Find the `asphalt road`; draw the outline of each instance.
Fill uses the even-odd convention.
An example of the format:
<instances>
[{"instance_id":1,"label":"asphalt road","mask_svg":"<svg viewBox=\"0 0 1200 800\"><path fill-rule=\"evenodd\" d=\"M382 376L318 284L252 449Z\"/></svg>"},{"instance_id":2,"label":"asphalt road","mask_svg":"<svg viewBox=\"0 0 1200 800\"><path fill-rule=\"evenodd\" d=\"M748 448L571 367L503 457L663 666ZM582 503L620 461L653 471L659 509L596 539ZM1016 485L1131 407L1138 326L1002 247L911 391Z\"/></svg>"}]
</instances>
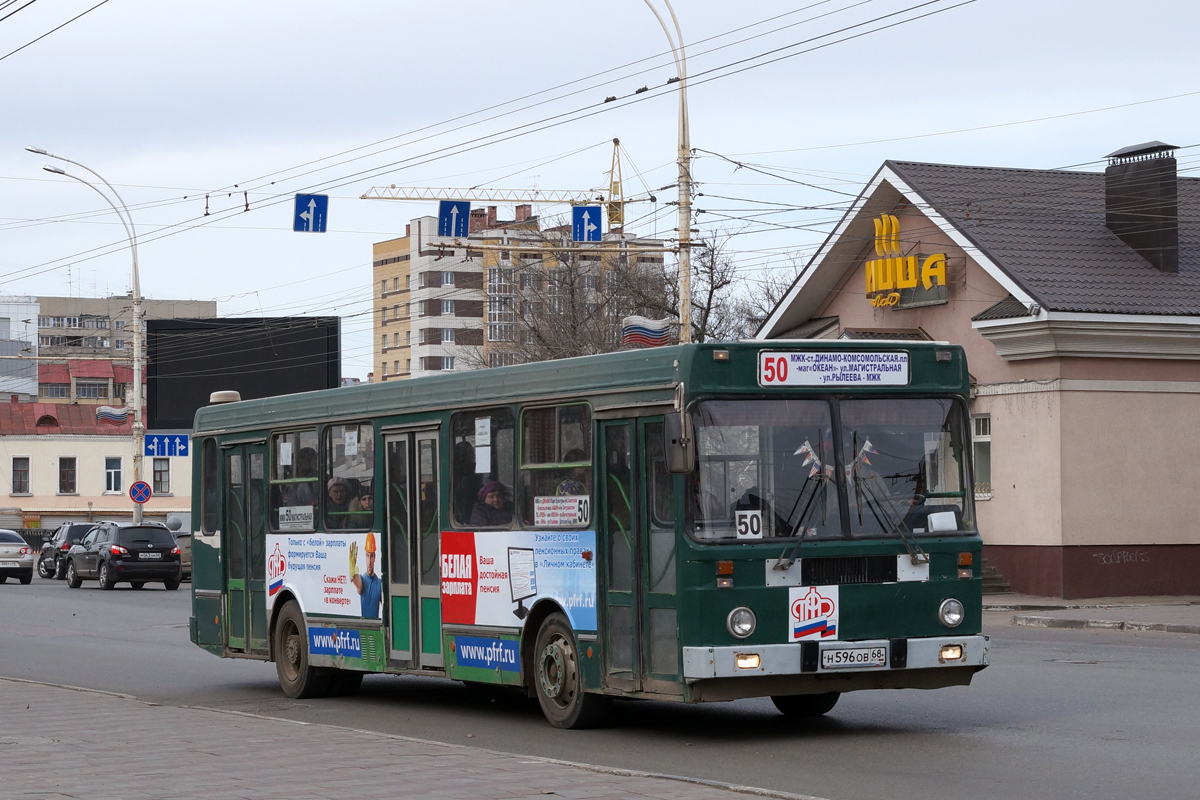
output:
<instances>
[{"instance_id":1,"label":"asphalt road","mask_svg":"<svg viewBox=\"0 0 1200 800\"><path fill-rule=\"evenodd\" d=\"M139 591L123 586L105 593L92 581L79 590L35 577L33 585L0 584L0 675L121 692L161 704L209 706L405 735L510 752L724 781L843 800L881 798L1175 798L1195 796L1200 773L1200 636L1030 629L1008 626L1009 614L991 614L992 666L977 676L973 686L934 691L866 692L846 695L828 717L799 724L783 719L766 700L688 706L651 702L620 702L610 726L598 731L561 732L546 725L534 700L474 691L447 680L370 675L358 697L290 702L279 693L273 663L216 659L188 642L189 584L172 593L152 584Z\"/></svg>"}]
</instances>

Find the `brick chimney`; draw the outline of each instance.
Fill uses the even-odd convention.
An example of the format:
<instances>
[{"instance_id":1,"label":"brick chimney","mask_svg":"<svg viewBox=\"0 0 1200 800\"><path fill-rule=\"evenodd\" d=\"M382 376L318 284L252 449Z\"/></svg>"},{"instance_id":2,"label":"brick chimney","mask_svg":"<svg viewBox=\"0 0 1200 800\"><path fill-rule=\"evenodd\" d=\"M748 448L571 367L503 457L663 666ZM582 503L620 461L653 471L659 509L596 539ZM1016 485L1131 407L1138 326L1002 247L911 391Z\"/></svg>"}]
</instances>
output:
<instances>
[{"instance_id":1,"label":"brick chimney","mask_svg":"<svg viewBox=\"0 0 1200 800\"><path fill-rule=\"evenodd\" d=\"M1105 171L1106 227L1162 273L1178 273L1178 212L1176 147L1159 141L1154 141L1120 149L1108 155L1109 165Z\"/></svg>"},{"instance_id":2,"label":"brick chimney","mask_svg":"<svg viewBox=\"0 0 1200 800\"><path fill-rule=\"evenodd\" d=\"M515 222L521 222L526 220L532 216L532 207L528 203L523 205L517 205L515 208Z\"/></svg>"},{"instance_id":3,"label":"brick chimney","mask_svg":"<svg viewBox=\"0 0 1200 800\"><path fill-rule=\"evenodd\" d=\"M484 229L487 227L487 213L486 209L480 208L475 209L471 209L469 213L469 233L475 233Z\"/></svg>"},{"instance_id":4,"label":"brick chimney","mask_svg":"<svg viewBox=\"0 0 1200 800\"><path fill-rule=\"evenodd\" d=\"M487 224L488 228L495 228L497 220L497 206L487 206L487 217L488 221Z\"/></svg>"}]
</instances>

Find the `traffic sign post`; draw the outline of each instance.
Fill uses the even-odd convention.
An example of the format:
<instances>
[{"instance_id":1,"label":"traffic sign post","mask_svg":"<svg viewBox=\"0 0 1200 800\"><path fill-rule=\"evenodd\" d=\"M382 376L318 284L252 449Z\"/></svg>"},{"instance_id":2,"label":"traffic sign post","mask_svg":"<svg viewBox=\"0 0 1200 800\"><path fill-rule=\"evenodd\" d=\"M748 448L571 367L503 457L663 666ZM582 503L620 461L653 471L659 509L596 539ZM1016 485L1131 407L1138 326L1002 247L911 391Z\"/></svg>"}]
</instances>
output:
<instances>
[{"instance_id":1,"label":"traffic sign post","mask_svg":"<svg viewBox=\"0 0 1200 800\"><path fill-rule=\"evenodd\" d=\"M444 200L439 203L438 236L465 237L469 235L470 202Z\"/></svg>"},{"instance_id":2,"label":"traffic sign post","mask_svg":"<svg viewBox=\"0 0 1200 800\"><path fill-rule=\"evenodd\" d=\"M151 485L144 481L137 481L130 486L129 495L132 501L140 505L148 502L152 495Z\"/></svg>"},{"instance_id":3,"label":"traffic sign post","mask_svg":"<svg viewBox=\"0 0 1200 800\"><path fill-rule=\"evenodd\" d=\"M317 195L297 194L295 198L294 223L293 231L298 232L326 232L326 222L328 206L328 195Z\"/></svg>"},{"instance_id":4,"label":"traffic sign post","mask_svg":"<svg viewBox=\"0 0 1200 800\"><path fill-rule=\"evenodd\" d=\"M189 457L190 436L185 434L147 434L144 439L143 455L158 457Z\"/></svg>"},{"instance_id":5,"label":"traffic sign post","mask_svg":"<svg viewBox=\"0 0 1200 800\"><path fill-rule=\"evenodd\" d=\"M574 242L598 242L602 241L601 226L601 208L597 206L574 206L572 210L572 237Z\"/></svg>"}]
</instances>

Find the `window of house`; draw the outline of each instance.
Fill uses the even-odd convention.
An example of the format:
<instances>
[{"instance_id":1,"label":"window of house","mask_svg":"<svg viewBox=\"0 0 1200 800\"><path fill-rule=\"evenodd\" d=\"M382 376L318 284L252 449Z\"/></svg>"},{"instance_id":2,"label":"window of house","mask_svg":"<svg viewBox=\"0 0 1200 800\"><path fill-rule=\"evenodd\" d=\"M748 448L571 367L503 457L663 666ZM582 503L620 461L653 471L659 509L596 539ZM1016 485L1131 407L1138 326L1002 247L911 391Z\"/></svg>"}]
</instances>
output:
<instances>
[{"instance_id":1,"label":"window of house","mask_svg":"<svg viewBox=\"0 0 1200 800\"><path fill-rule=\"evenodd\" d=\"M77 461L76 457L59 457L59 480L58 493L63 494L75 494L77 491Z\"/></svg>"},{"instance_id":2,"label":"window of house","mask_svg":"<svg viewBox=\"0 0 1200 800\"><path fill-rule=\"evenodd\" d=\"M393 291L399 291L399 278L394 276L393 281ZM407 283L406 286L407 289Z\"/></svg>"},{"instance_id":3,"label":"window of house","mask_svg":"<svg viewBox=\"0 0 1200 800\"><path fill-rule=\"evenodd\" d=\"M122 490L122 459L119 457L105 457L105 493L120 493Z\"/></svg>"},{"instance_id":4,"label":"window of house","mask_svg":"<svg viewBox=\"0 0 1200 800\"><path fill-rule=\"evenodd\" d=\"M116 320L114 327L119 330L125 328L126 324L126 320Z\"/></svg>"},{"instance_id":5,"label":"window of house","mask_svg":"<svg viewBox=\"0 0 1200 800\"><path fill-rule=\"evenodd\" d=\"M29 457L14 457L12 460L12 494L26 494L30 493L30 461Z\"/></svg>"},{"instance_id":6,"label":"window of house","mask_svg":"<svg viewBox=\"0 0 1200 800\"><path fill-rule=\"evenodd\" d=\"M451 299L446 301L445 299L441 301L441 314L446 315L453 315L455 311L455 301Z\"/></svg>"},{"instance_id":7,"label":"window of house","mask_svg":"<svg viewBox=\"0 0 1200 800\"><path fill-rule=\"evenodd\" d=\"M478 528L510 527L513 516L515 449L515 426L513 412L506 407L454 414L451 420L452 464L452 493L451 502L452 518L457 525Z\"/></svg>"},{"instance_id":8,"label":"window of house","mask_svg":"<svg viewBox=\"0 0 1200 800\"><path fill-rule=\"evenodd\" d=\"M387 289L387 280L383 279L381 282L381 295L386 295Z\"/></svg>"},{"instance_id":9,"label":"window of house","mask_svg":"<svg viewBox=\"0 0 1200 800\"><path fill-rule=\"evenodd\" d=\"M381 375L386 377L388 373L387 364L385 360L381 365Z\"/></svg>"},{"instance_id":10,"label":"window of house","mask_svg":"<svg viewBox=\"0 0 1200 800\"><path fill-rule=\"evenodd\" d=\"M69 395L69 384L41 384L39 387L39 396L46 398L66 399Z\"/></svg>"},{"instance_id":11,"label":"window of house","mask_svg":"<svg viewBox=\"0 0 1200 800\"><path fill-rule=\"evenodd\" d=\"M411 329L405 331L405 344L407 345L411 344Z\"/></svg>"},{"instance_id":12,"label":"window of house","mask_svg":"<svg viewBox=\"0 0 1200 800\"><path fill-rule=\"evenodd\" d=\"M525 410L522 416L520 495L521 518L524 524L540 528L578 528L587 526L591 520L592 470L592 431L590 410L586 403Z\"/></svg>"},{"instance_id":13,"label":"window of house","mask_svg":"<svg viewBox=\"0 0 1200 800\"><path fill-rule=\"evenodd\" d=\"M324 526L326 531L368 529L373 525L375 504L373 475L374 461L373 448L374 444L372 424L331 425L325 429Z\"/></svg>"},{"instance_id":14,"label":"window of house","mask_svg":"<svg viewBox=\"0 0 1200 800\"><path fill-rule=\"evenodd\" d=\"M90 382L77 382L76 387L76 396L81 399L108 399L108 387L107 383Z\"/></svg>"},{"instance_id":15,"label":"window of house","mask_svg":"<svg viewBox=\"0 0 1200 800\"><path fill-rule=\"evenodd\" d=\"M384 349L388 348L387 347L387 336L386 334L382 334L381 341L381 347Z\"/></svg>"},{"instance_id":16,"label":"window of house","mask_svg":"<svg viewBox=\"0 0 1200 800\"><path fill-rule=\"evenodd\" d=\"M124 383L116 383L114 386L113 399L124 400L126 397L128 389L128 385Z\"/></svg>"},{"instance_id":17,"label":"window of house","mask_svg":"<svg viewBox=\"0 0 1200 800\"><path fill-rule=\"evenodd\" d=\"M400 335L398 331L393 334L393 347L399 347L400 344L399 339Z\"/></svg>"},{"instance_id":18,"label":"window of house","mask_svg":"<svg viewBox=\"0 0 1200 800\"><path fill-rule=\"evenodd\" d=\"M451 271L443 271L441 274L441 285L445 287L454 285L454 273Z\"/></svg>"},{"instance_id":19,"label":"window of house","mask_svg":"<svg viewBox=\"0 0 1200 800\"><path fill-rule=\"evenodd\" d=\"M282 531L315 531L316 510L320 495L318 460L318 437L315 429L278 434L272 437L272 469L270 483L270 517L272 529Z\"/></svg>"},{"instance_id":20,"label":"window of house","mask_svg":"<svg viewBox=\"0 0 1200 800\"><path fill-rule=\"evenodd\" d=\"M399 360L394 360L393 365L393 372L398 374L399 372Z\"/></svg>"},{"instance_id":21,"label":"window of house","mask_svg":"<svg viewBox=\"0 0 1200 800\"><path fill-rule=\"evenodd\" d=\"M537 290L540 286L540 276L535 273L525 272L520 275L520 286L522 290Z\"/></svg>"},{"instance_id":22,"label":"window of house","mask_svg":"<svg viewBox=\"0 0 1200 800\"><path fill-rule=\"evenodd\" d=\"M991 419L989 414L972 417L973 447L974 486L975 499L980 500L991 499L992 494L991 471Z\"/></svg>"},{"instance_id":23,"label":"window of house","mask_svg":"<svg viewBox=\"0 0 1200 800\"><path fill-rule=\"evenodd\" d=\"M153 458L153 481L152 488L154 494L165 494L170 493L170 458Z\"/></svg>"},{"instance_id":24,"label":"window of house","mask_svg":"<svg viewBox=\"0 0 1200 800\"><path fill-rule=\"evenodd\" d=\"M453 370L455 366L455 357L442 357L441 361L442 365L442 370Z\"/></svg>"},{"instance_id":25,"label":"window of house","mask_svg":"<svg viewBox=\"0 0 1200 800\"><path fill-rule=\"evenodd\" d=\"M405 368L406 372L411 372L411 359L406 359L405 362L406 366Z\"/></svg>"},{"instance_id":26,"label":"window of house","mask_svg":"<svg viewBox=\"0 0 1200 800\"><path fill-rule=\"evenodd\" d=\"M455 330L452 328L444 328L441 332L441 341L444 343L453 343L455 340Z\"/></svg>"}]
</instances>

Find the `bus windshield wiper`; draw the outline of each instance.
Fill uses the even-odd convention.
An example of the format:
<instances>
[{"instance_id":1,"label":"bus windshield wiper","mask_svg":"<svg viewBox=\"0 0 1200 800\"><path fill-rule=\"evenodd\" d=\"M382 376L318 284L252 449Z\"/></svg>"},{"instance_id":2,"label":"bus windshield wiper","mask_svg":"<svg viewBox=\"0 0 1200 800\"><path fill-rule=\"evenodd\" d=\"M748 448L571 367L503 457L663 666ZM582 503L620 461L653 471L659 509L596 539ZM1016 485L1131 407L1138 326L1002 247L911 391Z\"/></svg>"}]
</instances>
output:
<instances>
[{"instance_id":1,"label":"bus windshield wiper","mask_svg":"<svg viewBox=\"0 0 1200 800\"><path fill-rule=\"evenodd\" d=\"M809 528L804 528L786 557L782 554L772 569L779 570L788 570L795 562L800 546L808 532ZM815 487L798 520L789 533L789 538L795 537L802 527L810 509L819 492ZM810 483L814 481L815 475L811 473L803 485L791 512L787 518L789 522ZM821 478L816 478L818 485Z\"/></svg>"},{"instance_id":2,"label":"bus windshield wiper","mask_svg":"<svg viewBox=\"0 0 1200 800\"><path fill-rule=\"evenodd\" d=\"M876 473L865 478L858 476L858 482L862 489L862 495L876 519L884 529L898 536L904 545L914 566L924 563L929 563L929 557L909 531L906 535L906 527L903 520L897 518L894 508L877 494L877 483L882 482Z\"/></svg>"}]
</instances>

